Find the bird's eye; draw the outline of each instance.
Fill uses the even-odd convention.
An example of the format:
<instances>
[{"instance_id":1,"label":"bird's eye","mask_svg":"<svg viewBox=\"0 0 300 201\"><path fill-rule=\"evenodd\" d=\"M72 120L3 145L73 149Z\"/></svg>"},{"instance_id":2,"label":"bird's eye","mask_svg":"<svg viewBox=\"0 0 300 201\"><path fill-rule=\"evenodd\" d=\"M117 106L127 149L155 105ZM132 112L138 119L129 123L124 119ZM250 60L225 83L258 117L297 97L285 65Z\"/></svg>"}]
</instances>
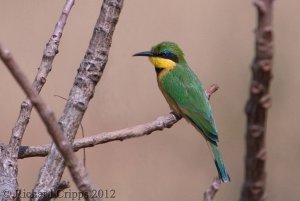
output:
<instances>
[{"instance_id":1,"label":"bird's eye","mask_svg":"<svg viewBox=\"0 0 300 201\"><path fill-rule=\"evenodd\" d=\"M173 52L169 50L164 50L160 53L164 55L173 54Z\"/></svg>"},{"instance_id":2,"label":"bird's eye","mask_svg":"<svg viewBox=\"0 0 300 201\"><path fill-rule=\"evenodd\" d=\"M177 63L178 62L178 58L172 51L168 50L165 50L163 51L158 55L163 58L169 59Z\"/></svg>"}]
</instances>

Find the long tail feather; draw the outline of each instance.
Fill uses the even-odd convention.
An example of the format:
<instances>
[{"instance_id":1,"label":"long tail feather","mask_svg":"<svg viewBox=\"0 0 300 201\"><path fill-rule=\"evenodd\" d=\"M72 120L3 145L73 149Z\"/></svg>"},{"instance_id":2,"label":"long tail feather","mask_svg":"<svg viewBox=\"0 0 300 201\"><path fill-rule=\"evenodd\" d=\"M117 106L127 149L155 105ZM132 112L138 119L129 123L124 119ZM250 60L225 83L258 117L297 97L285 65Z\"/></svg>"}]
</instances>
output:
<instances>
[{"instance_id":1,"label":"long tail feather","mask_svg":"<svg viewBox=\"0 0 300 201\"><path fill-rule=\"evenodd\" d=\"M211 149L211 150L213 154L215 163L219 176L220 180L225 183L230 181L230 178L227 172L222 159L221 154L216 144L209 141L207 141L208 144Z\"/></svg>"}]
</instances>

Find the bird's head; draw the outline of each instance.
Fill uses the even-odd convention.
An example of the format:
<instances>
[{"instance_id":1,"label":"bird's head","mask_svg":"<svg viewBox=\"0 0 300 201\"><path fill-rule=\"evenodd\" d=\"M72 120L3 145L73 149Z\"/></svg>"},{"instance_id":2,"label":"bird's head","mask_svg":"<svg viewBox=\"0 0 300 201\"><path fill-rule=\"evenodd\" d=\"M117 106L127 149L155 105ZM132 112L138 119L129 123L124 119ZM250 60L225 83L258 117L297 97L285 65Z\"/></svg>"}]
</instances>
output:
<instances>
[{"instance_id":1,"label":"bird's head","mask_svg":"<svg viewBox=\"0 0 300 201\"><path fill-rule=\"evenodd\" d=\"M172 42L166 41L164 41L152 47L150 51L146 51L137 53L132 56L145 56L149 57L150 62L155 66L156 70L160 72L161 71L165 69L168 70L173 69L176 65L176 64L185 62L184 57L183 51L179 48L177 44Z\"/></svg>"}]
</instances>

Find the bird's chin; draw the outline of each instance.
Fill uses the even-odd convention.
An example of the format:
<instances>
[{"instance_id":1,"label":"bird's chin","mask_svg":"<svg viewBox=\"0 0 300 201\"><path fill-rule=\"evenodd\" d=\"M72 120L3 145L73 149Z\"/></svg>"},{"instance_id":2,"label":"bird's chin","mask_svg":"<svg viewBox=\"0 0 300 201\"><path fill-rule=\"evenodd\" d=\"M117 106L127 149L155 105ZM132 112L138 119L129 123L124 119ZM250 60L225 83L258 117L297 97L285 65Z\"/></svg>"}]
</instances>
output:
<instances>
[{"instance_id":1,"label":"bird's chin","mask_svg":"<svg viewBox=\"0 0 300 201\"><path fill-rule=\"evenodd\" d=\"M169 68L167 69L171 68L171 69L175 67L176 65L177 64L173 61L172 60L159 57L149 57L150 62L156 67L163 68Z\"/></svg>"}]
</instances>

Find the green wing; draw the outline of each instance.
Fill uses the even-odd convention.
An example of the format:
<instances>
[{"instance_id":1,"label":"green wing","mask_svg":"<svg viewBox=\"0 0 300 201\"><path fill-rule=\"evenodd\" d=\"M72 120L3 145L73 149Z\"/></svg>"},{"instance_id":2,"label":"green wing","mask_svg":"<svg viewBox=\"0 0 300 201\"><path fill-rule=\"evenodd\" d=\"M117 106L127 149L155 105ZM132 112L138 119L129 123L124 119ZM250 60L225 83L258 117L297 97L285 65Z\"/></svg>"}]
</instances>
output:
<instances>
[{"instance_id":1,"label":"green wing","mask_svg":"<svg viewBox=\"0 0 300 201\"><path fill-rule=\"evenodd\" d=\"M205 137L208 140L215 143L218 142L218 133L212 114L211 108L204 90L202 84L198 78L192 71L189 67L185 66L178 65L177 67L165 74L165 76L161 79L160 84L162 91L168 95L180 110L182 116L189 120Z\"/></svg>"}]
</instances>

